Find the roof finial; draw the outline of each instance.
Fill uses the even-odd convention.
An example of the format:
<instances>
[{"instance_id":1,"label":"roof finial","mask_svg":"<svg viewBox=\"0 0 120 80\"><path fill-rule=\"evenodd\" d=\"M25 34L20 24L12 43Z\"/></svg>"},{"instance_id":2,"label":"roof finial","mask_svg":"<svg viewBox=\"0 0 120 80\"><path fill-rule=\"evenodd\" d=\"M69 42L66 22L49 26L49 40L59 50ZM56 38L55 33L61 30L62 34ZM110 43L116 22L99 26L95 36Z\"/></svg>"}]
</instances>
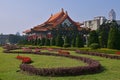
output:
<instances>
[{"instance_id":1,"label":"roof finial","mask_svg":"<svg viewBox=\"0 0 120 80\"><path fill-rule=\"evenodd\" d=\"M51 15L52 16L53 16L52 12Z\"/></svg>"},{"instance_id":2,"label":"roof finial","mask_svg":"<svg viewBox=\"0 0 120 80\"><path fill-rule=\"evenodd\" d=\"M68 14L68 12L66 11L67 16Z\"/></svg>"},{"instance_id":3,"label":"roof finial","mask_svg":"<svg viewBox=\"0 0 120 80\"><path fill-rule=\"evenodd\" d=\"M64 11L63 7L62 9L61 9L63 13Z\"/></svg>"}]
</instances>

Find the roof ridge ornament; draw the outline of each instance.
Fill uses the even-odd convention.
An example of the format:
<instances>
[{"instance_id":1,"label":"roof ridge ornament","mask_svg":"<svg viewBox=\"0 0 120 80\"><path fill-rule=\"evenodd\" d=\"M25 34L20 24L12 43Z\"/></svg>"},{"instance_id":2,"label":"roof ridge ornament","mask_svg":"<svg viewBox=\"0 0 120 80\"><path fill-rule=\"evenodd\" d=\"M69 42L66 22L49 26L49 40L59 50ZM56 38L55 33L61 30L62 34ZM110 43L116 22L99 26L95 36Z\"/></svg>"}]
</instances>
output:
<instances>
[{"instance_id":1,"label":"roof ridge ornament","mask_svg":"<svg viewBox=\"0 0 120 80\"><path fill-rule=\"evenodd\" d=\"M53 16L52 12L51 15L52 16Z\"/></svg>"},{"instance_id":2,"label":"roof ridge ornament","mask_svg":"<svg viewBox=\"0 0 120 80\"><path fill-rule=\"evenodd\" d=\"M68 15L68 12L66 10L66 15Z\"/></svg>"},{"instance_id":3,"label":"roof ridge ornament","mask_svg":"<svg viewBox=\"0 0 120 80\"><path fill-rule=\"evenodd\" d=\"M62 7L61 11L64 12L64 9Z\"/></svg>"}]
</instances>

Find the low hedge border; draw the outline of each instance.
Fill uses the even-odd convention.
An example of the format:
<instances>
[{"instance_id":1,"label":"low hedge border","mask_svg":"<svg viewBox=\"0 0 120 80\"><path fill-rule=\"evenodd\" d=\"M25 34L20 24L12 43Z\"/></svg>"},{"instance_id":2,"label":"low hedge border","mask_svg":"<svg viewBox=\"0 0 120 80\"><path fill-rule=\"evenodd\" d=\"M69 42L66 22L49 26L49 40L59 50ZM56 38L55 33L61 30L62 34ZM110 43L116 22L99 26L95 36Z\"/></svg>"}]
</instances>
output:
<instances>
[{"instance_id":1,"label":"low hedge border","mask_svg":"<svg viewBox=\"0 0 120 80\"><path fill-rule=\"evenodd\" d=\"M92 74L97 73L102 71L102 67L100 63L98 61L90 59L90 58L83 57L70 55L56 54L50 53L46 52L48 53L43 52L45 53L37 52L38 53L34 52L22 52L16 51L18 52L14 51L16 52L13 51L7 50L3 52L10 53L21 53L34 54L41 55L54 56L58 56L65 57L78 60L88 64L87 66L83 66L71 67L65 67L51 68L35 68L34 66L27 64L24 63L20 65L20 69L23 71L28 72L26 73L33 74L43 76L72 76L79 75Z\"/></svg>"},{"instance_id":2,"label":"low hedge border","mask_svg":"<svg viewBox=\"0 0 120 80\"><path fill-rule=\"evenodd\" d=\"M102 57L112 59L119 59L120 61L120 56L114 55L110 55L102 53L95 52L91 52L87 51L76 50L76 53L81 54L85 54L89 55Z\"/></svg>"}]
</instances>

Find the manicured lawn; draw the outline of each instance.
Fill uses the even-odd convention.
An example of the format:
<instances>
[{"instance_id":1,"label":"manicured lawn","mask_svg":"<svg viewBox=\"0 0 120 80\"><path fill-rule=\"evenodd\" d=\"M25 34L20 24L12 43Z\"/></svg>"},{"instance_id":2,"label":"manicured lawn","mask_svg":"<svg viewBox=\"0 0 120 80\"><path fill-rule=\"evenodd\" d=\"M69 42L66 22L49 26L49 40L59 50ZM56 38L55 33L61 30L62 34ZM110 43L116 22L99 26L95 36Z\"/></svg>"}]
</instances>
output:
<instances>
[{"instance_id":1,"label":"manicured lawn","mask_svg":"<svg viewBox=\"0 0 120 80\"><path fill-rule=\"evenodd\" d=\"M19 66L21 62L21 61L16 59L17 54L6 54L2 52L2 48L0 48L0 80L120 80L120 60L115 60L103 58L95 56L85 55L81 54L77 54L73 51L69 51L71 52L71 55L82 56L86 57L90 57L91 58L99 61L105 69L103 72L95 74L86 75L74 76L58 77L49 77L39 76L24 74L26 73L17 72L15 71L19 70ZM85 64L76 60L71 59L62 57L47 56L43 56L28 54L22 54L20 55L31 57L31 59L35 62L31 64L37 67L51 67L66 66L64 67L69 66L78 66L82 65L81 66L85 65Z\"/></svg>"},{"instance_id":2,"label":"manicured lawn","mask_svg":"<svg viewBox=\"0 0 120 80\"><path fill-rule=\"evenodd\" d=\"M69 67L80 66L84 66L88 64L86 64L81 61L81 62L76 60L62 57L49 56L39 55L32 55L31 58L35 61L31 64L35 66L35 67L42 68L49 68L62 67Z\"/></svg>"}]
</instances>

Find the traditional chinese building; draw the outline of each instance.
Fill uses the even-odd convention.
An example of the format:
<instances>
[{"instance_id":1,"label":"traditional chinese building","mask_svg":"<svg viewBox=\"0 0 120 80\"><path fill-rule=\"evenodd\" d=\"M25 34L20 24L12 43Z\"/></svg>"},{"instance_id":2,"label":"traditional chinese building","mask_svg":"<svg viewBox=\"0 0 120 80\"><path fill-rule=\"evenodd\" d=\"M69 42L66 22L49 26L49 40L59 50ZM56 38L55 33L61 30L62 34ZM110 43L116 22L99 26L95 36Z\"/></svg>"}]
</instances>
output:
<instances>
[{"instance_id":1,"label":"traditional chinese building","mask_svg":"<svg viewBox=\"0 0 120 80\"><path fill-rule=\"evenodd\" d=\"M75 36L76 34L80 34L80 31L83 29L79 26L83 25L78 22L73 21L69 16L66 10L65 12L64 9L61 9L61 11L53 15L51 14L50 18L45 22L42 24L36 26L30 29L23 32L24 33L28 35L29 37L29 39L43 38L44 37L51 38L52 36L56 36L56 34L60 34L64 36Z\"/></svg>"}]
</instances>

